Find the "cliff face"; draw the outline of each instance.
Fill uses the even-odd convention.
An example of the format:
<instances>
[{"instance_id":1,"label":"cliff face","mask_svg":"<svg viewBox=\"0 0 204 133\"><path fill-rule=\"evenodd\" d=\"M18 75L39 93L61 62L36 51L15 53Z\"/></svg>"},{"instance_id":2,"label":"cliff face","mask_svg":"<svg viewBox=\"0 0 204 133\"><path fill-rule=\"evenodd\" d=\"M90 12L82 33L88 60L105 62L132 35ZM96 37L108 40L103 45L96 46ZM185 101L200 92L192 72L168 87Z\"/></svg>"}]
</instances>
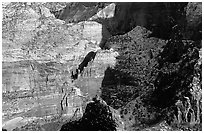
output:
<instances>
[{"instance_id":1,"label":"cliff face","mask_svg":"<svg viewBox=\"0 0 204 133\"><path fill-rule=\"evenodd\" d=\"M54 3L3 3L2 47L3 63L2 71L3 75L2 81L3 99L3 117L4 125L8 130L12 130L16 127L24 127L15 130L25 130L29 126L29 130L33 130L33 124L39 130L59 130L61 125L65 123L71 116L78 117L86 123L85 117L90 117L92 109L97 112L97 107L91 105L90 109L86 108L86 102L90 100L97 95L101 97L109 106L113 107L111 112L115 112L119 119L121 115L126 130L138 130L149 125L156 123L160 118L164 118L169 121L182 124L181 121L189 123L200 123L201 109L201 86L201 62L198 62L201 46L202 8L201 3L108 3ZM71 82L71 72L75 70L89 52L98 49L95 59L85 67L84 72L73 82ZM184 106L187 101L183 96L190 98L191 107L189 112L183 111L183 116L190 113L191 119L189 122L186 118L179 119L178 112L179 107L175 105L179 99ZM192 109L196 115L193 121ZM172 114L175 119L171 120L169 118ZM19 117L20 122L14 119ZM189 109L185 106L182 110ZM36 123L30 122L34 119ZM26 117L22 121L21 117ZM93 126L90 122L88 126Z\"/></svg>"},{"instance_id":2,"label":"cliff face","mask_svg":"<svg viewBox=\"0 0 204 133\"><path fill-rule=\"evenodd\" d=\"M108 51L102 51L98 53L92 65L86 68L84 75L81 76L75 84L71 83L71 70L79 65L88 52L99 49L99 45L103 37L102 32L104 33L104 27L102 30L102 25L93 21L81 21L78 23L74 23L66 24L65 22L55 18L53 14L50 13L50 10L58 10L53 8L53 4L41 3L9 3L4 5L4 20L3 28L4 32L2 40L3 56L3 80L2 84L3 96L3 121L7 123L3 126L9 130L12 130L17 127L19 122L13 123L11 128L11 122L9 121L19 116L25 116L25 118L20 125L29 125L31 119L39 120L40 126L44 125L46 123L42 119L49 119L53 117L62 117L64 119L68 118L73 115L77 107L82 108L84 101L79 95L74 88L81 87L77 89L82 95L86 94L88 89L90 99L98 93L103 76L103 72L109 65L114 66L115 58L114 52ZM15 23L11 23L7 18L9 17L15 20ZM8 23L12 25L14 30L8 29ZM82 115L82 112L77 112L78 116ZM110 60L105 58L108 54ZM62 9L61 5L55 5ZM17 14L12 14L12 12L17 12ZM106 29L106 33L108 36L108 32ZM92 69L89 73L89 68Z\"/></svg>"}]
</instances>

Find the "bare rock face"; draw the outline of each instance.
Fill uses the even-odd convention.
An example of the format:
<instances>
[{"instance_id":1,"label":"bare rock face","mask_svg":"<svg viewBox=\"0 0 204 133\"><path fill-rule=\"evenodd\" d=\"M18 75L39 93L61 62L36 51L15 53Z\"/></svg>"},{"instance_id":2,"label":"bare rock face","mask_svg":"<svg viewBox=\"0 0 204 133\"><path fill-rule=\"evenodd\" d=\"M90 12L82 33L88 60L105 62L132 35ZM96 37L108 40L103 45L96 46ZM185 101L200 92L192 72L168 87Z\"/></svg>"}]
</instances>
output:
<instances>
[{"instance_id":1,"label":"bare rock face","mask_svg":"<svg viewBox=\"0 0 204 133\"><path fill-rule=\"evenodd\" d=\"M102 40L107 39L110 35L107 29L100 24L96 22L92 21L82 21L81 19L79 23L73 23L65 24L65 21L59 20L61 19L56 19L54 15L50 12L49 8L52 9L49 4L39 3L25 4L21 4L17 5L21 8L17 9L11 8L13 3L9 3L4 8L4 12L3 31L4 29L3 36L3 61L17 61L26 59L29 60L33 59L38 60L52 60L59 61L64 63L68 60L76 59L99 46ZM12 17L16 20L15 23L11 23L12 26L9 26L10 21L5 17ZM16 16L8 11L14 11L18 10L20 13Z\"/></svg>"},{"instance_id":2,"label":"bare rock face","mask_svg":"<svg viewBox=\"0 0 204 133\"><path fill-rule=\"evenodd\" d=\"M103 8L109 5L109 3L97 2L80 2L77 2L73 3L68 3L66 7L60 11L60 15L56 18L63 20L64 20L68 23L77 22L88 20L94 20L89 18L92 18L94 16L98 16L100 13L100 17L103 13L101 11ZM109 14L108 16L110 16Z\"/></svg>"},{"instance_id":3,"label":"bare rock face","mask_svg":"<svg viewBox=\"0 0 204 133\"><path fill-rule=\"evenodd\" d=\"M100 97L101 93L100 90L103 79L105 74L104 75L105 70L109 67L114 67L116 63L117 52L112 52L108 50L102 50L98 52L97 52L96 56L93 62L89 63L87 67L85 67L83 73L80 74L78 79L74 82L77 87L81 88L82 92L84 93L88 93L88 94L92 99L95 95L99 95Z\"/></svg>"},{"instance_id":4,"label":"bare rock face","mask_svg":"<svg viewBox=\"0 0 204 133\"><path fill-rule=\"evenodd\" d=\"M96 20L96 21L100 19L106 19L114 17L115 13L115 8L116 4L114 3L112 3L108 5L98 12L97 13L97 14L88 19L91 20Z\"/></svg>"},{"instance_id":5,"label":"bare rock face","mask_svg":"<svg viewBox=\"0 0 204 133\"><path fill-rule=\"evenodd\" d=\"M40 64L38 65L34 65L41 75L50 73L46 70L41 70L43 66L42 64L49 69L56 68L60 64L56 63L53 67L51 62L49 67L48 65L50 59L54 62L66 63L74 65L79 64L82 59L87 53L91 51L99 48L99 44L103 38L102 32L104 32L102 25L96 22L89 22L85 21L75 24L70 24L66 25L61 21L54 18L50 13L48 8L41 6L41 14L39 14L37 9L33 8L31 5L26 8L19 9L22 11L25 18L18 17L18 21L23 21L16 24L16 31L13 38L11 39L7 35L10 31L6 32L3 36L2 42L3 48L3 60L5 64L8 62L21 61L26 63L26 66L30 69L33 68L28 66L34 63L32 61L27 63L23 60L36 60L35 64ZM22 74L30 73L31 70L25 70ZM50 72L52 76L58 70L49 70L54 72ZM29 89L29 87L23 87L20 85L22 89ZM44 17L48 19L40 20L40 17ZM29 78L29 74L25 78L27 81ZM49 28L56 29L53 31ZM7 12L3 12L8 16ZM5 72L7 72L7 68L5 68ZM108 34L108 30L107 32L103 34ZM39 5L31 4L37 6ZM69 71L69 66L67 70ZM17 80L13 82L18 82ZM4 88L9 88L8 86ZM46 77L45 75L42 77Z\"/></svg>"},{"instance_id":6,"label":"bare rock face","mask_svg":"<svg viewBox=\"0 0 204 133\"><path fill-rule=\"evenodd\" d=\"M88 52L100 49L99 44L104 37L103 34L109 35L108 31L97 22L91 21L83 21L76 23L65 24L65 22L56 18L51 14L49 9L53 8L52 5L40 3L15 3L4 4L4 23L3 28L4 32L2 41L3 53L3 89L3 123L16 118L16 113L25 117L23 120L23 125L30 123L34 117L42 125L46 123L41 121L43 119L49 119L53 117L57 117L68 118L74 115L77 108L82 108L84 100L83 95L90 92L90 98L94 97L100 91L100 87L104 71L109 66L114 65L115 61L115 55L109 51L101 51L97 56L92 65L91 64L86 68L85 72L78 81L77 80L74 87L71 81L71 69L79 65ZM17 20L13 25L13 30L8 30L7 28L8 24L7 17L11 17ZM8 11L19 11L18 17ZM83 112L77 112L77 116L82 115ZM17 122L14 127L18 127L19 123ZM19 8L12 8L12 6L19 6ZM91 74L88 72L91 67ZM110 60L105 57L109 56Z\"/></svg>"}]
</instances>

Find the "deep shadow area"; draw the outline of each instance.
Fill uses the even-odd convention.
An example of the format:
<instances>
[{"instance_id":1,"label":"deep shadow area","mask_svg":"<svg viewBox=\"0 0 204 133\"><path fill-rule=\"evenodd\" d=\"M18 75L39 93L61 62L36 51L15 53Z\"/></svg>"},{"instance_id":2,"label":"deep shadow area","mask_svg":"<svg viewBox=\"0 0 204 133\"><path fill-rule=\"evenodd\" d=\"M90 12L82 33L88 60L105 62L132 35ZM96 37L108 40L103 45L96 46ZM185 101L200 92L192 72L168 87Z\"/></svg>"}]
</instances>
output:
<instances>
[{"instance_id":1,"label":"deep shadow area","mask_svg":"<svg viewBox=\"0 0 204 133\"><path fill-rule=\"evenodd\" d=\"M155 81L155 87L156 89L153 95L153 97L157 97L157 99L151 101L153 102L155 106L162 108L168 107L172 105L176 100L185 96L191 97L190 90L190 84L192 83L194 70L194 66L196 63L199 57L199 53L198 49L202 48L201 47L200 42L187 42L183 43L183 42L178 43L179 40L174 41L170 42L166 46L161 54L160 53L159 60L159 68L160 72L157 77Z\"/></svg>"},{"instance_id":2,"label":"deep shadow area","mask_svg":"<svg viewBox=\"0 0 204 133\"><path fill-rule=\"evenodd\" d=\"M107 104L116 109L117 109L125 105L132 100L138 96L138 91L136 83L134 81L134 77L131 76L126 73L124 73L108 67L105 72L105 74L102 83L101 92L101 98L105 100L107 103Z\"/></svg>"},{"instance_id":3,"label":"deep shadow area","mask_svg":"<svg viewBox=\"0 0 204 133\"><path fill-rule=\"evenodd\" d=\"M93 101L87 104L85 111L82 118L76 121L72 121L65 124L61 127L60 131L116 131L117 123L116 118L115 120L113 112L114 113L110 108L104 101L94 98Z\"/></svg>"},{"instance_id":4,"label":"deep shadow area","mask_svg":"<svg viewBox=\"0 0 204 133\"><path fill-rule=\"evenodd\" d=\"M182 25L182 27L186 25L186 21L184 7L186 7L188 3L180 2L175 3L163 2L130 2L122 3L118 2L120 3L116 3L115 16L112 18L106 20L101 24L106 25L106 26L111 35L121 35L126 33L133 29L134 27L138 26L142 26L151 31L152 31L152 35L151 36L157 37L157 38L168 39L172 30L172 27L176 25L177 24Z\"/></svg>"},{"instance_id":5,"label":"deep shadow area","mask_svg":"<svg viewBox=\"0 0 204 133\"><path fill-rule=\"evenodd\" d=\"M162 51L161 52L152 39L150 44L149 42L150 38L142 38L147 40L143 42L137 40L141 38L134 38L127 39L130 34L128 36L127 34L113 37L109 39L109 43L114 45L116 42L118 48L116 49L120 55L116 58L117 62L114 69L109 68L105 71L105 75L102 84L102 98L111 106L117 109L122 108L123 117L126 119L127 124L131 125L133 123L127 122L135 118L136 123L148 124L148 125L163 119L169 119L168 115L172 113L175 104L178 99L182 100L184 96L189 97L193 99L190 89L192 89L190 85L193 81L194 74L195 70L195 65L199 58L199 50L202 46L201 45L201 41L195 41L183 40L182 31L182 27L177 26L173 28L167 43L162 46ZM131 31L133 35L139 32L140 34L139 27L137 30ZM150 49L155 52L148 54ZM141 33L145 33L142 30ZM133 125L136 126L137 124Z\"/></svg>"}]
</instances>

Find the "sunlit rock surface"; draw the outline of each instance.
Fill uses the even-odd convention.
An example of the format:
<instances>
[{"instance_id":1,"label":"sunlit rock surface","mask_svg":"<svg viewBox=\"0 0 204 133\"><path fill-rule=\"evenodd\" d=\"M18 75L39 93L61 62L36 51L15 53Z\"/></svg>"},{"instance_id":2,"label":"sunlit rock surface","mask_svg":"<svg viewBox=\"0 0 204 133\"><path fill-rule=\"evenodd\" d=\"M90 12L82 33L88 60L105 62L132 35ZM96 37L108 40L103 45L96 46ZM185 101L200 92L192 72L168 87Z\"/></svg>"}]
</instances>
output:
<instances>
[{"instance_id":1,"label":"sunlit rock surface","mask_svg":"<svg viewBox=\"0 0 204 133\"><path fill-rule=\"evenodd\" d=\"M29 123L31 118L35 118L40 121L41 125L45 124L41 119L51 119L48 117L56 117L61 116L64 120L69 118L73 115L77 108L81 108L81 111L77 112L78 118L82 113L82 106L85 106L83 96L88 92L90 93L89 98L91 98L98 94L104 71L110 65L114 66L115 56L113 53L106 51L107 52L102 51L98 54L92 65L91 64L86 68L86 72L91 67L92 75L95 81L91 81L91 77L83 75L78 79L77 83L72 84L70 79L71 75L71 69L76 66L79 65L88 52L93 51L96 49L100 49L99 45L103 37L103 34L109 34L104 32L102 25L93 21L82 21L78 23L73 23L67 24L63 21L55 18L45 6L41 6L40 9L31 7L34 6L38 6L40 3L28 4L27 8L20 8L24 15L25 16L16 18L18 21L16 24L16 31L13 36L8 36L10 31L4 33L2 41L3 66L2 70L3 74L2 84L3 96L3 124L6 123L5 129L10 130L20 127ZM9 120L14 120L18 117L24 117L21 122L16 121L14 124L10 124ZM38 48L32 48L32 43L38 44ZM7 9L4 13L8 15L12 15ZM9 4L5 4L4 6L9 6ZM109 56L110 60L105 57ZM39 10L41 10L41 14L39 14ZM35 38L35 42L33 42L33 38ZM77 89L73 88L81 87ZM51 27L55 29L54 31Z\"/></svg>"},{"instance_id":2,"label":"sunlit rock surface","mask_svg":"<svg viewBox=\"0 0 204 133\"><path fill-rule=\"evenodd\" d=\"M105 19L114 17L115 9L116 4L115 3L111 3L111 4L107 6L103 9L101 10L95 15L88 19L90 20Z\"/></svg>"}]
</instances>

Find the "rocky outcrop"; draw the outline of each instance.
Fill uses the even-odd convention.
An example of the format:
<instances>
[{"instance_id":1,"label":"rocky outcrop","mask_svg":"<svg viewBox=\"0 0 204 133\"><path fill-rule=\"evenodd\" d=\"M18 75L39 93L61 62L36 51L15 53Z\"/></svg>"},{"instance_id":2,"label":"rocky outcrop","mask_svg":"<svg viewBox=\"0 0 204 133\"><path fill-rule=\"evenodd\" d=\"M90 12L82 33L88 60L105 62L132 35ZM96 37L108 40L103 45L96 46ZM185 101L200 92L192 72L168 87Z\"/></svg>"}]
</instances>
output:
<instances>
[{"instance_id":1,"label":"rocky outcrop","mask_svg":"<svg viewBox=\"0 0 204 133\"><path fill-rule=\"evenodd\" d=\"M114 131L118 130L120 131L124 129L124 126L119 114L112 108L106 104L103 100L95 99L94 100L87 104L85 111L82 118L76 121L72 121L67 123L62 126L60 130L63 131Z\"/></svg>"},{"instance_id":2,"label":"rocky outcrop","mask_svg":"<svg viewBox=\"0 0 204 133\"><path fill-rule=\"evenodd\" d=\"M126 130L130 130L133 125L136 127L145 123L150 123L156 120L156 113L153 107L147 107L149 106L144 99L149 96L155 89L154 83L156 79L159 72L158 72L157 68L159 64L157 61L157 57L163 49L166 44L167 43L163 40L152 37L148 37L151 32L146 29L138 26L126 34L122 35L115 36L109 39L104 47L113 49L119 53L114 69L107 69L102 83L102 98L111 106L117 109L119 109L122 117L126 126Z\"/></svg>"},{"instance_id":3,"label":"rocky outcrop","mask_svg":"<svg viewBox=\"0 0 204 133\"><path fill-rule=\"evenodd\" d=\"M192 87L190 87L193 82L193 74L196 68L194 67L199 58L199 51L201 47L201 43L199 41L193 42L195 41L182 40L178 35L176 31L170 40L166 41L158 39L153 37L149 37L150 32L144 28L140 27L136 27L131 31L126 34L110 38L104 47L115 49L120 54L117 58L116 67L113 69L107 69L102 83L102 98L111 106L121 111L121 116L122 116L126 126L126 130L134 130L143 128L139 126L146 126L157 121L162 117L166 117L169 107L173 107L175 105L176 99L183 99L183 96L187 96L192 98L194 97L191 93ZM191 112L192 118L196 116Z\"/></svg>"},{"instance_id":4,"label":"rocky outcrop","mask_svg":"<svg viewBox=\"0 0 204 133\"><path fill-rule=\"evenodd\" d=\"M138 26L131 31L124 35L116 36L115 36L109 39L104 47L107 48L112 48L120 54L117 58L116 67L112 70L112 74L110 68L107 72L104 78L102 86L105 87L109 86L108 82L112 81L119 89L122 85L136 86L137 89L127 90L127 98L121 95L121 100L124 99L129 99L130 97L128 93L136 94L140 93L135 91L139 90L147 89L154 89L154 86L151 85L154 84L154 80L156 79L156 68L158 64L157 61L157 57L162 49L166 42L163 40L151 37L152 38L148 38L148 34L152 33L144 28ZM104 94L105 92L106 91L111 91L111 89L104 89ZM113 94L109 93L104 95L108 96L110 94L110 96L115 94ZM106 97L105 99L109 100L111 99ZM109 72L111 73L109 78ZM148 85L151 88L147 88ZM117 104L115 102L113 106ZM127 65L122 65L122 64L126 64ZM122 92L123 94L126 92ZM112 101L106 103L108 103L108 104ZM148 83L145 82L148 81ZM133 54L128 54L131 53Z\"/></svg>"}]
</instances>

